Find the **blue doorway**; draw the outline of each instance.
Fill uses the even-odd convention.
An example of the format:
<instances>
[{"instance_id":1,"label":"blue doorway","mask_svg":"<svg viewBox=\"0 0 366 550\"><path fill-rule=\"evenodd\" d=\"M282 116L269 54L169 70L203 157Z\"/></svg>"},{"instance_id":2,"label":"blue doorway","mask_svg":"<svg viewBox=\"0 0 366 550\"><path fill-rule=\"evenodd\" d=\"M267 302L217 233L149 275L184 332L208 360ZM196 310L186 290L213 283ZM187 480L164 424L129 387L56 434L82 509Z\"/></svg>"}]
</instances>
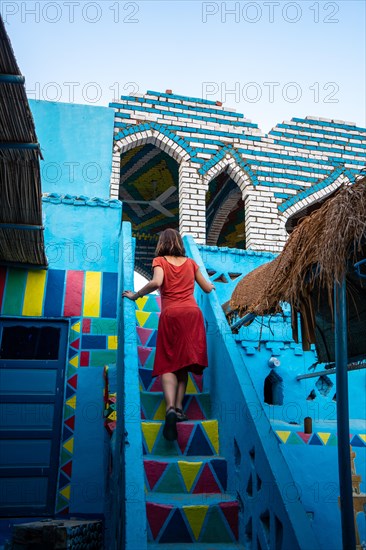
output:
<instances>
[{"instance_id":1,"label":"blue doorway","mask_svg":"<svg viewBox=\"0 0 366 550\"><path fill-rule=\"evenodd\" d=\"M54 515L60 448L68 327L68 321L27 320L10 318L0 320L0 515L4 517Z\"/></svg>"}]
</instances>

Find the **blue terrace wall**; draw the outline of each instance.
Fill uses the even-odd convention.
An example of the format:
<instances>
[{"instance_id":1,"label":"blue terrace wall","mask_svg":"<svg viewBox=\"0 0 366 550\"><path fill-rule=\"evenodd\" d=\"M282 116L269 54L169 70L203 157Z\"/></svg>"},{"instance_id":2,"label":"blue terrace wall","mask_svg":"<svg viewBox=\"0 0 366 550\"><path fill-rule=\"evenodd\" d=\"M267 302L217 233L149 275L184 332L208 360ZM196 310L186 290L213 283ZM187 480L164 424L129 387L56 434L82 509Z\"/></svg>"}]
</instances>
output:
<instances>
[{"instance_id":1,"label":"blue terrace wall","mask_svg":"<svg viewBox=\"0 0 366 550\"><path fill-rule=\"evenodd\" d=\"M30 101L44 158L40 169L46 165L63 168L61 177L52 183L42 172L43 197L42 202L45 246L50 268L46 270L0 268L0 318L46 320L66 320L69 326L65 371L64 396L55 514L63 517L82 515L103 517L107 505L107 493L110 439L105 428L105 385L104 366L117 363L118 325L118 287L121 267L120 248L122 217L122 204L117 200L109 200L109 188L113 131L113 116L110 109L36 101ZM77 170L93 162L98 162L101 176L93 183ZM11 520L1 524L0 539L10 538ZM78 162L73 180L66 163Z\"/></svg>"},{"instance_id":2,"label":"blue terrace wall","mask_svg":"<svg viewBox=\"0 0 366 550\"><path fill-rule=\"evenodd\" d=\"M288 307L284 306L284 316L257 318L249 327L242 327L235 337L237 351L245 365L260 406L252 409L259 424L265 417L270 424L272 433L276 436L281 453L285 459L294 482L281 488L288 506L292 506L300 500L307 512L321 548L341 549L341 531L338 501L339 491L336 422L336 403L333 398L336 393L335 373L327 375L332 385L326 396L318 382L319 377L297 381L296 376L312 372L310 368L317 360L315 350L304 353L301 346L293 341ZM216 286L216 294L221 304L229 299L233 289L242 276L268 260L270 255L232 249L219 249L215 247L199 246L200 253L212 281ZM366 492L366 445L365 422L366 400L364 389L366 385L366 369L349 372L350 443L356 455L355 460L356 472L362 476L361 492ZM283 405L270 405L264 402L264 381L270 372L269 361L274 356L281 364L273 369L282 378L283 390ZM240 421L245 430L245 419L240 401L232 402L229 411L227 403L219 401L218 413L230 417L233 423ZM365 516L361 513L357 518L361 542L366 536ZM304 419L307 415L312 418L313 435L304 434ZM224 319L220 328L228 343L233 338ZM208 383L217 385L217 391L222 395L221 385L208 373ZM241 273L234 281L230 280L229 273ZM324 371L324 365L317 365L316 371ZM307 399L312 391L314 399ZM221 282L223 276L229 283ZM218 363L222 365L226 362L222 360Z\"/></svg>"},{"instance_id":3,"label":"blue terrace wall","mask_svg":"<svg viewBox=\"0 0 366 550\"><path fill-rule=\"evenodd\" d=\"M42 192L58 192L105 198L109 198L109 188L112 165L112 154L114 114L111 109L104 107L35 100L28 100L34 118L37 136L44 159L41 163Z\"/></svg>"}]
</instances>

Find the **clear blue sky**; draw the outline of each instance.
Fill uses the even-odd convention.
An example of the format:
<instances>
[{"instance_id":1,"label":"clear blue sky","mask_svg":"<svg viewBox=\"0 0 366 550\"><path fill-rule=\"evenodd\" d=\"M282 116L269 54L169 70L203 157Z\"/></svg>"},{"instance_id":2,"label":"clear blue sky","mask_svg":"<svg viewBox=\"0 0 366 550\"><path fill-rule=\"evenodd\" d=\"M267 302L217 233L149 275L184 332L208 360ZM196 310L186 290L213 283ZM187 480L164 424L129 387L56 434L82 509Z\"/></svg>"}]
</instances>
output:
<instances>
[{"instance_id":1,"label":"clear blue sky","mask_svg":"<svg viewBox=\"0 0 366 550\"><path fill-rule=\"evenodd\" d=\"M25 77L29 97L62 101L106 105L116 96L137 91L172 89L174 93L223 101L226 106L237 109L267 132L277 123L295 116L313 115L346 120L365 126L365 5L363 1L279 1L208 2L180 0L122 2L117 0L87 1L45 1L2 0L1 9L21 69Z\"/></svg>"},{"instance_id":2,"label":"clear blue sky","mask_svg":"<svg viewBox=\"0 0 366 550\"><path fill-rule=\"evenodd\" d=\"M351 0L331 2L300 0L296 2L280 1L208 2L180 0L122 2L117 0L87 1L45 1L2 0L0 7L21 69L26 78L27 91L30 98L93 104L106 106L116 97L138 91L173 89L173 93L222 101L227 106L237 109L267 132L277 123L295 116L311 115L353 121L360 126L366 126L365 113L365 2ZM136 276L136 289L142 286L143 278Z\"/></svg>"}]
</instances>

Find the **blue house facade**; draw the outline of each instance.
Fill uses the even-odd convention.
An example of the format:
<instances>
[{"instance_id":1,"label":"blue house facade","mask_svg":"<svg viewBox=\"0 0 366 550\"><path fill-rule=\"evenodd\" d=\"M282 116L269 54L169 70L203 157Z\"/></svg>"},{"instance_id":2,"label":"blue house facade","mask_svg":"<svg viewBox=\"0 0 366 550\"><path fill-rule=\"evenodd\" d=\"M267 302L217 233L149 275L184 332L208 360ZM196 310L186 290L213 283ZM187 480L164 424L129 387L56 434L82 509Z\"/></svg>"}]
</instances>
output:
<instances>
[{"instance_id":1,"label":"blue house facade","mask_svg":"<svg viewBox=\"0 0 366 550\"><path fill-rule=\"evenodd\" d=\"M0 271L1 375L6 384L1 394L3 450L1 543L10 538L10 525L41 517L97 517L106 521L106 548L144 549L148 543L173 542L173 532L184 533L182 543L215 542L209 538L216 520L227 530L222 542L247 544L251 548L341 548L335 417L336 386L333 374L302 378L317 361L315 350L306 353L292 340L289 315L273 318L241 328L234 337L221 310L240 278L279 253L288 233L313 205L326 199L343 183L351 181L365 164L365 129L346 122L309 118L280 123L267 136L241 115L212 102L165 93L149 92L137 97L127 96L106 108L37 101L29 101L41 150L42 211L47 268L35 269L2 265ZM188 252L217 287L216 296L196 295L206 319L210 366L201 383L191 378L191 395L186 406L201 413L184 446L163 463L179 462L186 490L193 470L182 463L193 461L203 447L211 458L197 469L204 488L209 470L224 495L224 486L233 499L199 503L191 498L199 479L193 480L181 507L165 502L162 468L152 485L151 470L160 442L161 404L148 381L158 326L159 303L155 298L132 304L121 304L121 289L132 286L134 269L149 278L151 261L159 232L169 226L181 229ZM357 471L361 476L366 464L365 401L365 370L350 373L351 444ZM363 513L357 519L361 541L366 539ZM304 433L304 418L312 417L313 434ZM226 475L220 468L222 455L226 461ZM116 478L122 493L116 496ZM360 490L366 492L364 475ZM115 472L118 463L125 473Z\"/></svg>"}]
</instances>

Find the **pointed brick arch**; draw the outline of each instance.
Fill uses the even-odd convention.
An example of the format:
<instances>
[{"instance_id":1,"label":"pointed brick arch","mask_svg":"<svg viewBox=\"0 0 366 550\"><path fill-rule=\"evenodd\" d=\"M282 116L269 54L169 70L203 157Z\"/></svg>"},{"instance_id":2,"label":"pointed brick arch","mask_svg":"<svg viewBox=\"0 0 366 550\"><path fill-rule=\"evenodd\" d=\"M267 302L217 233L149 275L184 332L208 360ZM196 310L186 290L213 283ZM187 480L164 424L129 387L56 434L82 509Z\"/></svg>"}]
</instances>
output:
<instances>
[{"instance_id":1,"label":"pointed brick arch","mask_svg":"<svg viewBox=\"0 0 366 550\"><path fill-rule=\"evenodd\" d=\"M248 195L256 194L254 184L255 178L250 168L246 166L239 155L233 149L221 156L213 166L209 167L203 176L203 180L206 190L208 190L210 182L224 172L237 184L237 190L233 190L226 196L214 218L210 227L210 234L207 238L207 244L212 245L216 245L220 234L224 226L228 216L241 197L244 201ZM251 231L250 216L250 212L247 208L247 214L245 220L245 233L249 236Z\"/></svg>"},{"instance_id":2,"label":"pointed brick arch","mask_svg":"<svg viewBox=\"0 0 366 550\"><path fill-rule=\"evenodd\" d=\"M254 184L252 175L250 169L247 170L241 166L242 162L238 162L239 159L235 158L237 154L234 155L228 152L210 168L206 172L203 177L203 182L207 185L207 190L210 182L223 172L226 171L228 175L238 186L242 193L244 198L249 190L254 188Z\"/></svg>"},{"instance_id":3,"label":"pointed brick arch","mask_svg":"<svg viewBox=\"0 0 366 550\"><path fill-rule=\"evenodd\" d=\"M338 167L326 178L321 182L313 187L306 190L280 205L279 210L283 212L280 217L281 226L285 229L286 225L290 219L303 210L306 215L306 209L309 208L316 203L322 201L335 192L342 184L350 184L354 179L352 175L342 167Z\"/></svg>"},{"instance_id":4,"label":"pointed brick arch","mask_svg":"<svg viewBox=\"0 0 366 550\"><path fill-rule=\"evenodd\" d=\"M163 127L154 124L141 124L133 127L119 135L115 136L115 141L113 149L112 169L110 189L110 198L118 198L120 179L120 159L121 155L132 149L145 144L151 144L163 151L176 160L178 164L189 161L191 156L191 148L188 143Z\"/></svg>"}]
</instances>

